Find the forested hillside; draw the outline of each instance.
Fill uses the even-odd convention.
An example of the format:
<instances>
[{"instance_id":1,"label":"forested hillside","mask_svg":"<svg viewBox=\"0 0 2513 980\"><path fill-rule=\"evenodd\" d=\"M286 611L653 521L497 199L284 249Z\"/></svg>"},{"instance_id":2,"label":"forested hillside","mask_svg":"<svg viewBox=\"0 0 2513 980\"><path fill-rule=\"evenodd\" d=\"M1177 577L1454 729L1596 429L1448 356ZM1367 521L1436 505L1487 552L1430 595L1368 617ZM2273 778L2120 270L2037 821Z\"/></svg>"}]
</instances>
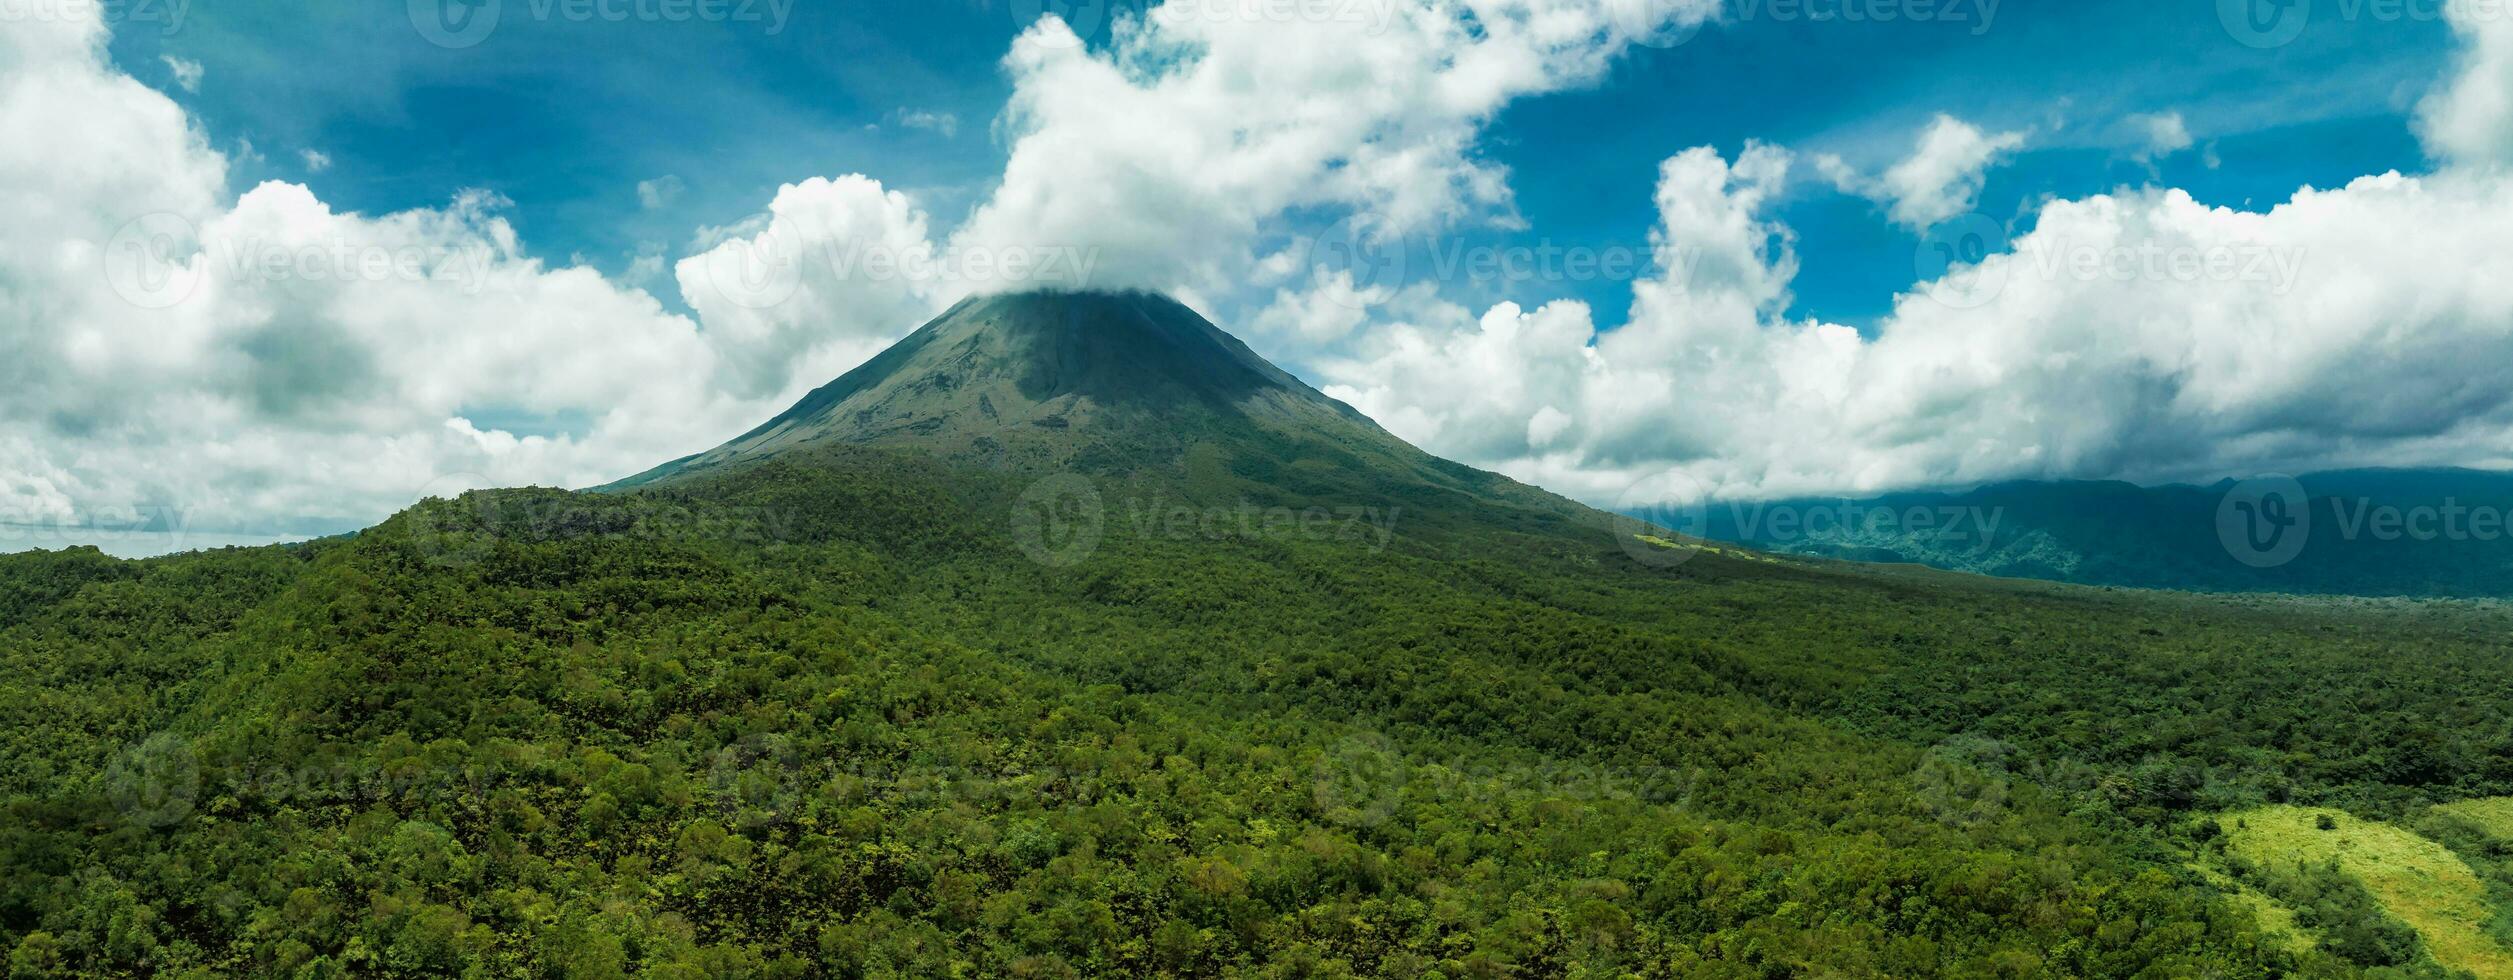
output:
<instances>
[{"instance_id":1,"label":"forested hillside","mask_svg":"<svg viewBox=\"0 0 2513 980\"><path fill-rule=\"evenodd\" d=\"M1671 567L1567 513L1328 482L1298 512L1241 475L1051 479L951 465L908 451L832 448L619 495L506 490L429 503L352 539L125 563L86 553L0 558L0 710L7 713L0 939L18 975L1304 976L2091 977L2447 976L2406 929L2301 946L2267 932L2235 883L2210 878L2214 812L2261 802L2316 803L2387 818L2436 802L2513 793L2500 610L2217 600L2034 587L1711 552ZM1090 491L1101 517L1081 513L1037 514L1042 488ZM2312 883L2347 908L2379 909L2359 887L2337 878ZM1388 533L1336 520L1379 507Z\"/></svg>"},{"instance_id":2,"label":"forested hillside","mask_svg":"<svg viewBox=\"0 0 2513 980\"><path fill-rule=\"evenodd\" d=\"M1716 503L1685 514L1688 532L1777 552L1889 563L1914 563L1977 574L2151 589L2367 596L2513 598L2513 474L2473 470L2361 470L2211 484L2144 487L2121 482L2013 482L1957 493L1907 493L1868 498ZM2256 499L2277 510L2255 514L2244 509Z\"/></svg>"}]
</instances>

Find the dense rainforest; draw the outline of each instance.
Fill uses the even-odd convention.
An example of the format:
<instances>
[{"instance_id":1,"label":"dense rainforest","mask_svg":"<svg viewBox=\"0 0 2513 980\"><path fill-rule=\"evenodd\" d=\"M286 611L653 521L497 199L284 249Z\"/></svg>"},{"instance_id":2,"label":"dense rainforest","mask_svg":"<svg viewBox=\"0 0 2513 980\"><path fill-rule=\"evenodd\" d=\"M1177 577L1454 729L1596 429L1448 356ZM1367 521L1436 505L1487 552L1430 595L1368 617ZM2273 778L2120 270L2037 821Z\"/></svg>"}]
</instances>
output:
<instances>
[{"instance_id":1,"label":"dense rainforest","mask_svg":"<svg viewBox=\"0 0 2513 980\"><path fill-rule=\"evenodd\" d=\"M622 494L508 490L431 501L353 538L126 563L81 551L0 558L1 744L0 941L13 975L1020 976L2348 977L2445 975L2346 880L2292 874L2266 883L2346 924L2311 949L2284 947L2194 865L2221 832L2210 814L2259 801L2323 804L2380 818L2455 799L2513 794L2503 611L2474 605L2205 598L2008 583L1713 550L1676 564L1643 560L1610 528L1544 509L1458 508L1405 489L1366 503L1394 514L1384 539L1340 522L1360 486L1240 503L1213 520L1215 489L1142 478L1092 480L1087 554L1039 552L1089 515L1034 515L1038 482L886 449L836 449Z\"/></svg>"}]
</instances>

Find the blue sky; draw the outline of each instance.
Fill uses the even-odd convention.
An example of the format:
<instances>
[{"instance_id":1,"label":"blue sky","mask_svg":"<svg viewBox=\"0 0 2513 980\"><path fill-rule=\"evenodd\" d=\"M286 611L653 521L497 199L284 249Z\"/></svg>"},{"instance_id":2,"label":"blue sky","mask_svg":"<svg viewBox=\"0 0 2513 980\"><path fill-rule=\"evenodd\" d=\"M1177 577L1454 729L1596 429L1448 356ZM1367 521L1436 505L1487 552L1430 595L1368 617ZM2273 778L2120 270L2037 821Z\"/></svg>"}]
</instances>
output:
<instances>
[{"instance_id":1,"label":"blue sky","mask_svg":"<svg viewBox=\"0 0 2513 980\"><path fill-rule=\"evenodd\" d=\"M2391 169L2419 171L2428 163L2409 126L2413 101L2441 72L2450 30L2437 21L2373 24L2361 32L2310 35L2283 49L2262 50L2231 43L2211 4L2017 1L2000 5L1986 32L1961 23L1855 24L1742 19L1706 30L1678 49L1639 51L1596 90L1541 97L1514 105L1495 129L1494 154L1517 170L1521 206L1533 225L1562 237L1641 238L1656 216L1630 203L1645 200L1655 175L1645 163L1676 149L1705 143L1732 149L1753 138L1880 165L1909 150L1910 134L1936 113L1950 113L1990 129L2039 129L2033 146L1991 177L1980 210L2005 222L2043 196L2076 197L2149 181L2188 189L2205 203L2239 206L2280 202L2302 185L2330 186ZM1779 215L1797 230L1805 268L1796 291L1806 313L1863 325L1884 312L1893 292L1914 282L1910 235L1892 227L1866 202L1804 187ZM2211 170L2200 153L2179 154L2151 168L2130 158L2118 121L2126 115L2180 110L2200 143L2214 145L2222 165ZM1620 300L1592 295L1602 309L1620 309Z\"/></svg>"},{"instance_id":2,"label":"blue sky","mask_svg":"<svg viewBox=\"0 0 2513 980\"><path fill-rule=\"evenodd\" d=\"M616 273L647 243L663 243L677 257L699 227L730 224L754 212L784 182L856 171L891 174L902 187L963 207L1000 168L1003 150L988 139L987 123L1009 89L996 66L1017 30L1008 12L947 4L875 2L793 8L780 29L765 6L756 21L709 23L606 22L504 15L487 41L453 51L425 42L400 4L324 6L317 12L202 4L176 35L126 29L114 37L115 59L147 76L165 54L196 61L206 69L200 93L185 99L224 149L248 140L265 161L239 167L238 184L264 177L307 182L340 208L371 212L438 206L466 187L495 190L514 202L510 214L533 251L561 260L576 255ZM898 125L897 112L909 107L955 114L965 122L954 138ZM642 208L637 184L679 174L685 190L660 209ZM328 155L332 169L312 173L298 154L308 148Z\"/></svg>"},{"instance_id":3,"label":"blue sky","mask_svg":"<svg viewBox=\"0 0 2513 980\"><path fill-rule=\"evenodd\" d=\"M766 2L725 23L610 22L530 15L530 0L511 0L491 36L458 51L425 43L400 5L332 5L311 13L265 5L192 5L179 32L126 28L113 38L114 58L144 79L166 80L161 55L196 61L206 69L200 91L181 98L223 149L249 144L262 159L238 162L237 184L265 178L307 182L336 207L373 213L440 205L465 187L504 193L528 248L556 262L576 256L614 275L657 244L674 260L689 252L695 230L739 222L788 181L860 171L911 194L947 227L976 205L999 176L1009 147L992 126L1012 89L998 63L1035 10L1075 11L1071 4L998 0L794 5L780 25ZM1598 86L1515 101L1486 131L1481 153L1509 168L1526 231L1463 230L1475 241L1645 246L1656 216L1647 206L1658 159L1691 145L1736 149L1752 138L1882 166L1909 149L1910 133L1939 112L1991 129L2035 129L2034 145L1991 176L1979 209L2004 222L2026 214L2034 202L2151 182L2188 189L2205 204L2267 205L2302 187L2430 164L2410 128L2415 99L2443 72L2451 31L2434 13L2357 21L2266 51L2232 42L2213 5L2009 0L1958 22L1850 23L1743 1L1676 47L1632 49ZM1801 313L1866 326L1913 280L1912 239L1867 201L1800 186L1777 215L1795 229L1805 269L1795 288ZM2179 110L2219 166L2193 151L2149 165L2131 158L2123 115ZM1543 302L1565 284L1449 284L1463 302ZM1630 299L1623 282L1568 283L1612 322ZM660 208L641 207L638 183L676 175L683 189ZM903 125L909 112L950 115L953 133ZM333 166L313 173L299 152L321 151ZM2320 0L2324 20L2357 0Z\"/></svg>"},{"instance_id":4,"label":"blue sky","mask_svg":"<svg viewBox=\"0 0 2513 980\"><path fill-rule=\"evenodd\" d=\"M1183 0L1121 12L1048 0L795 4L780 0L407 0L378 6L29 1L0 8L0 191L22 214L0 245L0 525L175 514L199 529L255 533L363 527L420 498L477 486L594 486L721 442L841 374L965 294L1043 281L974 270L1012 258L1071 258L1083 272L1048 284L1171 290L1310 382L1429 450L1603 505L1967 487L2015 478L2191 481L2358 466L2513 466L2513 302L2485 265L2513 224L2513 12L2427 0L2226 0L2181 4L1943 0ZM1443 271L1458 252L1521 257L1550 249L1643 257L1630 272L1482 276ZM1356 227L1394 237L1403 266L1332 262Z\"/></svg>"}]
</instances>

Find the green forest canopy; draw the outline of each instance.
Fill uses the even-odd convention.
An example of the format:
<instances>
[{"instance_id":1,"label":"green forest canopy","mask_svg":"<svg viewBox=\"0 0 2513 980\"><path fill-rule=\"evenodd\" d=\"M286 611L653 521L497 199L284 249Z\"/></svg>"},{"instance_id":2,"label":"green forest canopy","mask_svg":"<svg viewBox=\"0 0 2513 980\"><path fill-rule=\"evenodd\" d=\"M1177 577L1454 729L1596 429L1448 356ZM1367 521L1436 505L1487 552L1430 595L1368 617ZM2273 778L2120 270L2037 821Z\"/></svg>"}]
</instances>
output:
<instances>
[{"instance_id":1,"label":"green forest canopy","mask_svg":"<svg viewBox=\"0 0 2513 980\"><path fill-rule=\"evenodd\" d=\"M1709 552L1666 568L1572 511L1344 484L1248 505L1392 513L1391 536L1343 533L1330 521L1139 521L1128 514L1242 505L1250 486L1149 476L1088 480L1101 515L1091 547L1034 561L1038 534L1068 535L1089 513L1019 517L1030 479L882 450L833 450L620 495L504 490L427 503L353 538L124 563L87 551L0 557L0 800L0 946L14 975L1013 976L2351 977L2444 975L2347 880L2296 872L2257 885L2349 926L2301 948L2276 940L2202 868L2224 853L2213 814L2267 802L2336 807L2369 819L2417 820L2432 803L2513 794L2513 688L2495 605L2196 597L1997 582L1915 571ZM2495 875L2504 856L2456 844Z\"/></svg>"}]
</instances>

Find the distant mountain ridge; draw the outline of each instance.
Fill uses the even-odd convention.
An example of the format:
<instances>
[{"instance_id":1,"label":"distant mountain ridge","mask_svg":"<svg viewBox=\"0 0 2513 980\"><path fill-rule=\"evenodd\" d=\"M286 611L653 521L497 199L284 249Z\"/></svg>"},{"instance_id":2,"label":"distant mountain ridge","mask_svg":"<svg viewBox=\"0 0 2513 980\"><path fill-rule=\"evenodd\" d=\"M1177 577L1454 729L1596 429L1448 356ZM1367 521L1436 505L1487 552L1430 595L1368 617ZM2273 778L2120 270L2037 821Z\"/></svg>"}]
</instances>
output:
<instances>
[{"instance_id":1,"label":"distant mountain ridge","mask_svg":"<svg viewBox=\"0 0 2513 980\"><path fill-rule=\"evenodd\" d=\"M2513 474L2462 469L2336 471L2297 477L2149 487L2114 481L2017 481L1956 493L1900 493L1867 498L1810 498L1762 503L1718 503L1705 508L1698 534L1769 551L1873 562L1918 564L1976 574L2111 586L2199 591L2430 597L2513 597ZM2249 504L2254 496L2286 519Z\"/></svg>"}]
</instances>

